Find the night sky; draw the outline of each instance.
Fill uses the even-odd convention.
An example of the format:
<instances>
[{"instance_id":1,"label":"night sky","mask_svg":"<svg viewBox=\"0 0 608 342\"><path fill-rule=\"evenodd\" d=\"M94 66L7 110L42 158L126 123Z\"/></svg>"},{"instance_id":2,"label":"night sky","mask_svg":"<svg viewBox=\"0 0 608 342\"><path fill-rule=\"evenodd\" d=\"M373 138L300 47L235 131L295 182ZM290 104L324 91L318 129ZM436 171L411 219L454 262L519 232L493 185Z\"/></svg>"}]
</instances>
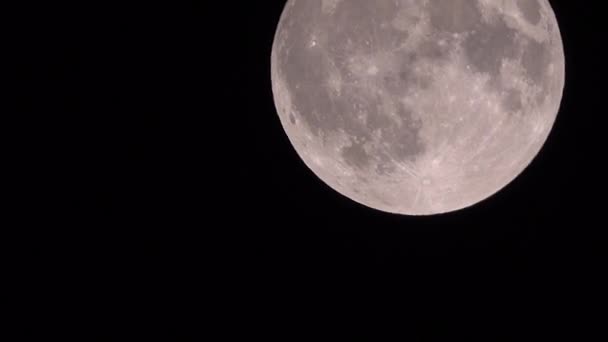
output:
<instances>
[{"instance_id":1,"label":"night sky","mask_svg":"<svg viewBox=\"0 0 608 342\"><path fill-rule=\"evenodd\" d=\"M37 202L61 206L48 217L62 217L57 229L33 228L34 241L26 250L28 265L53 279L81 279L96 303L120 316L123 306L142 312L179 312L185 331L204 321L199 311L209 307L215 322L227 322L225 333L242 332L251 337L285 327L297 336L311 326L291 316L298 313L336 327L338 318L353 317L352 324L343 326L344 334L380 339L377 331L365 331L356 321L394 310L405 317L392 316L396 323L408 322L410 341L451 338L459 331L489 330L486 340L520 340L521 336L541 338L549 331L579 335L606 320L605 300L606 234L604 177L606 96L606 20L598 1L551 1L561 27L566 53L566 89L554 129L540 154L516 180L491 198L465 210L432 217L409 217L384 213L359 205L329 188L304 165L283 131L273 103L270 76L270 55L274 34L285 0L260 1L117 4L63 6L55 5L26 9L19 43L33 52L24 54L25 67L18 70L22 83L36 88L22 98L24 112L40 114L39 130L55 127L52 136L37 146L45 158L43 184L50 189ZM585 322L585 329L566 328L575 316ZM603 317L590 313L603 310ZM464 319L464 312L476 313ZM523 333L535 327L533 335Z\"/></svg>"}]
</instances>

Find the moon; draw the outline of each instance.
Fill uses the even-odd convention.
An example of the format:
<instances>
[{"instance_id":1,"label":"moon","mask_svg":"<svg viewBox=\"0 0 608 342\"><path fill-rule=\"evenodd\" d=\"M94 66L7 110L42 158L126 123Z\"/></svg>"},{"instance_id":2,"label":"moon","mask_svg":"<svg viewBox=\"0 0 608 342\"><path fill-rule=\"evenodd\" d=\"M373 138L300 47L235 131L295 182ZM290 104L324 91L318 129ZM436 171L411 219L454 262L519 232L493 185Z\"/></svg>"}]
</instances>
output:
<instances>
[{"instance_id":1,"label":"moon","mask_svg":"<svg viewBox=\"0 0 608 342\"><path fill-rule=\"evenodd\" d=\"M555 14L547 0L289 0L284 9L274 38L271 59L271 77L274 100L282 126L299 157L324 183L343 195L368 207L387 212L408 215L433 215L467 208L497 193L517 177L533 160L547 140L558 113L565 83L565 61L562 40Z\"/></svg>"}]
</instances>

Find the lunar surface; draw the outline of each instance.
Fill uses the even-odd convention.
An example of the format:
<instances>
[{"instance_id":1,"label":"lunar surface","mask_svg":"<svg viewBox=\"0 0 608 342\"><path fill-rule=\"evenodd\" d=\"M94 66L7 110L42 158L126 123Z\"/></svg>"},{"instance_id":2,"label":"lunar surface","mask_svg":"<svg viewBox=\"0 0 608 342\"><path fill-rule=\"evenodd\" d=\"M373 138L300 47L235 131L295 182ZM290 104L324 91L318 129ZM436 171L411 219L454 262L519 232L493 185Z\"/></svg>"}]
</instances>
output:
<instances>
[{"instance_id":1,"label":"lunar surface","mask_svg":"<svg viewBox=\"0 0 608 342\"><path fill-rule=\"evenodd\" d=\"M563 45L555 16L548 0L288 0L280 20L273 45L271 65L274 100L282 125L299 156L320 179L336 191L366 206L387 212L411 215L430 215L458 210L475 204L496 193L519 175L531 162L547 139L559 109L564 86L565 71Z\"/></svg>"}]
</instances>

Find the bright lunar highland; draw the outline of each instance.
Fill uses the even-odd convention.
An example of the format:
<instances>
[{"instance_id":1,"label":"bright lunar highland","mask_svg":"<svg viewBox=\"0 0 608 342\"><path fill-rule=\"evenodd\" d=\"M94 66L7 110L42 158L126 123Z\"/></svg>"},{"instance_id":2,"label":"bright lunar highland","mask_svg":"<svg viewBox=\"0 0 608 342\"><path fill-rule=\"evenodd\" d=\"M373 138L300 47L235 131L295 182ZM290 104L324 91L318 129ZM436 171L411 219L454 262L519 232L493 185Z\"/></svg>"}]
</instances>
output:
<instances>
[{"instance_id":1,"label":"bright lunar highland","mask_svg":"<svg viewBox=\"0 0 608 342\"><path fill-rule=\"evenodd\" d=\"M542 148L555 121L564 89L565 67L563 46L555 15L548 0L289 0L280 19L272 49L271 72L274 99L282 125L296 151L310 169L325 183L343 195L366 206L387 212L411 215L430 215L458 210L475 204L494 194L511 182L527 167Z\"/></svg>"}]
</instances>

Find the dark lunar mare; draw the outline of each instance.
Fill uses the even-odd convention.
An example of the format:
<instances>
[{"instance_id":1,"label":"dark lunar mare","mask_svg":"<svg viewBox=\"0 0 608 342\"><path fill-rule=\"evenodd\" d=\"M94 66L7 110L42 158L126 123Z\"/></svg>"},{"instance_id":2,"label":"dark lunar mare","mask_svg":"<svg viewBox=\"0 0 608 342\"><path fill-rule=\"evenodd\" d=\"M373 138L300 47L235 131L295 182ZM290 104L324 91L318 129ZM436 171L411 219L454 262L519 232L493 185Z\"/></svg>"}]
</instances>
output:
<instances>
[{"instance_id":1,"label":"dark lunar mare","mask_svg":"<svg viewBox=\"0 0 608 342\"><path fill-rule=\"evenodd\" d=\"M291 120L292 124L300 120L317 136L324 137L342 130L353 139L342 151L343 159L353 167L368 167L372 158L386 161L386 154L374 147L365 149L364 144L370 141L373 130L378 128L382 133L382 139L394 150L389 153L403 160L412 159L424 152L424 145L419 136L421 122L413 118L411 111L401 105L396 105L396 113L403 123L401 129L397 129L378 105L384 100L370 93L370 87L353 85L360 78L349 69L349 58L356 56L372 57L375 53L397 49L408 34L389 25L381 26L380 18L387 23L394 19L399 7L395 1L383 0L376 1L360 0L341 1L332 15L323 15L320 0L294 1L293 6L284 14L288 18L281 29L290 32L284 51L279 51L279 64L291 94L293 106L300 116ZM398 69L383 73L381 77L384 81L371 86L383 88L389 95L401 95L409 87L424 87L430 84L428 77L413 74L410 69L412 61L419 58L432 58L442 52L430 45L418 53L403 57L399 62ZM327 86L328 72L332 67L336 69L342 80L344 90L341 95L332 94ZM311 38L316 36L318 47L311 48ZM366 120L359 120L356 115L360 112L365 113Z\"/></svg>"},{"instance_id":2,"label":"dark lunar mare","mask_svg":"<svg viewBox=\"0 0 608 342\"><path fill-rule=\"evenodd\" d=\"M548 43L539 43L518 33L515 29L509 27L502 16L495 17L493 22L488 23L481 20L481 12L477 1L461 0L435 0L429 3L428 8L431 14L431 23L434 29L448 33L459 33L467 36L462 46L467 59L471 64L475 71L487 74L490 78L489 85L492 91L500 92L506 90L508 95L503 102L507 111L515 111L521 109L521 101L516 99L518 90L514 89L504 89L500 77L500 69L504 59L521 59L524 70L531 83L543 88L536 100L538 106L544 101L550 90L549 86L551 82L548 70L552 57ZM533 24L537 24L541 17L539 0L520 0L516 2L520 8L526 20Z\"/></svg>"},{"instance_id":3,"label":"dark lunar mare","mask_svg":"<svg viewBox=\"0 0 608 342\"><path fill-rule=\"evenodd\" d=\"M450 51L450 45L439 46L438 41L455 33L464 34L463 50L474 71L486 74L490 77L491 91L507 93L501 102L507 112L516 112L522 109L521 90L504 88L500 76L500 69L504 58L520 59L529 81L544 88L536 100L542 102L548 93L549 77L547 70L552 56L547 46L524 37L506 24L503 18L498 15L492 23L483 23L477 1L465 0L434 0L428 3L426 10L430 16L431 32L429 39L422 41L415 51L399 51L400 56L394 70L380 70L380 81L368 87L353 85L360 78L349 69L349 58L359 56L373 57L378 52L395 50L407 37L407 32L399 31L391 25L380 25L394 20L399 9L399 1L383 0L352 0L340 2L332 15L322 14L322 0L296 0L286 12L280 31L289 32L283 50L278 51L279 67L285 79L297 117L290 116L290 124L304 123L314 135L324 139L340 131L352 138L351 143L342 149L344 160L353 167L368 167L373 158L386 164L386 153L397 159L413 161L426 150L424 143L419 137L423 122L414 117L424 117L424 113L412 114L410 109L397 105L397 114L403 124L398 129L377 104L384 100L370 93L376 86L386 92L387 96L397 98L411 88L424 89L432 84L430 78L412 72L411 65L418 60L446 61ZM535 1L517 1L531 23L540 16L540 5ZM375 128L381 131L381 140L391 146L391 151L384 151L367 145ZM334 69L340 75L343 91L339 94L333 93L328 85L328 72ZM358 118L359 112L365 113L365 121ZM311 47L314 38L316 46Z\"/></svg>"}]
</instances>

